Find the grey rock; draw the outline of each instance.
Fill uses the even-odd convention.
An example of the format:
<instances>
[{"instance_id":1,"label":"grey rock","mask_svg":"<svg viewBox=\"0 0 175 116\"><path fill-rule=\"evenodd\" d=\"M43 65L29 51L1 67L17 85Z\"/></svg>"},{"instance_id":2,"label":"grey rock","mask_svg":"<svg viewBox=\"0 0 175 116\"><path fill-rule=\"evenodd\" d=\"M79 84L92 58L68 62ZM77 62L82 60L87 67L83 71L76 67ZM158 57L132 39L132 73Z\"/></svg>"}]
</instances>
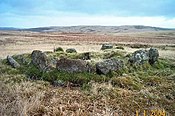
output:
<instances>
[{"instance_id":1,"label":"grey rock","mask_svg":"<svg viewBox=\"0 0 175 116\"><path fill-rule=\"evenodd\" d=\"M139 51L135 51L131 56L129 59L129 62L132 64L143 64L144 62L149 60L149 52L146 50L137 50Z\"/></svg>"},{"instance_id":2,"label":"grey rock","mask_svg":"<svg viewBox=\"0 0 175 116\"><path fill-rule=\"evenodd\" d=\"M87 63L85 61L77 59L78 60L74 59L61 58L61 59L57 61L57 65L56 68L61 71L64 71L72 73L75 72L88 72L89 68L88 70L89 67Z\"/></svg>"},{"instance_id":3,"label":"grey rock","mask_svg":"<svg viewBox=\"0 0 175 116\"><path fill-rule=\"evenodd\" d=\"M7 56L7 60L10 65L15 68L21 67L20 66L20 64L10 56Z\"/></svg>"},{"instance_id":4,"label":"grey rock","mask_svg":"<svg viewBox=\"0 0 175 116\"><path fill-rule=\"evenodd\" d=\"M110 49L114 48L113 47L113 45L111 44L103 44L101 48L101 50Z\"/></svg>"},{"instance_id":5,"label":"grey rock","mask_svg":"<svg viewBox=\"0 0 175 116\"><path fill-rule=\"evenodd\" d=\"M129 62L132 64L140 64L138 65L145 63L143 62L148 62L152 65L153 64L157 61L158 61L159 54L158 50L154 48L150 48L147 52L147 50L138 50L133 53L129 58Z\"/></svg>"},{"instance_id":6,"label":"grey rock","mask_svg":"<svg viewBox=\"0 0 175 116\"><path fill-rule=\"evenodd\" d=\"M40 70L45 71L48 69L49 65L49 61L46 55L46 54L41 51L37 50L35 50L33 51L31 57L32 55L32 63L40 69Z\"/></svg>"},{"instance_id":7,"label":"grey rock","mask_svg":"<svg viewBox=\"0 0 175 116\"><path fill-rule=\"evenodd\" d=\"M77 53L76 49L72 48L70 48L65 51L68 53Z\"/></svg>"},{"instance_id":8,"label":"grey rock","mask_svg":"<svg viewBox=\"0 0 175 116\"><path fill-rule=\"evenodd\" d=\"M105 74L105 75L109 73L111 71L117 71L123 68L124 64L123 65L123 61L113 58L112 59L108 59L104 61L100 62L99 61L96 65L96 70L97 74Z\"/></svg>"},{"instance_id":9,"label":"grey rock","mask_svg":"<svg viewBox=\"0 0 175 116\"><path fill-rule=\"evenodd\" d=\"M157 61L158 61L159 54L158 50L154 48L150 48L149 53L149 62L151 65L155 63Z\"/></svg>"},{"instance_id":10,"label":"grey rock","mask_svg":"<svg viewBox=\"0 0 175 116\"><path fill-rule=\"evenodd\" d=\"M52 82L53 87L54 86L58 86L61 87L65 85L65 84L66 83L61 80L56 80Z\"/></svg>"}]
</instances>

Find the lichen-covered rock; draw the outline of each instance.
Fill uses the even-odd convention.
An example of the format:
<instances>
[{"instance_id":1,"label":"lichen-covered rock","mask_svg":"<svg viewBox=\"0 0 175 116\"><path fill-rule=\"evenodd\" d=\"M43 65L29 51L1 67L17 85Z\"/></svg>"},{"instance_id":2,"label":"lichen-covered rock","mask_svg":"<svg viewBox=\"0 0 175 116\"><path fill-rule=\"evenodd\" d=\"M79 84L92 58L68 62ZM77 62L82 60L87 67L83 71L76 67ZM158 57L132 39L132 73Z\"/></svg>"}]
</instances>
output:
<instances>
[{"instance_id":1,"label":"lichen-covered rock","mask_svg":"<svg viewBox=\"0 0 175 116\"><path fill-rule=\"evenodd\" d=\"M44 71L46 71L48 69L49 65L49 61L46 55L46 54L41 51L37 50L35 50L33 51L31 57L32 55L32 63L41 70Z\"/></svg>"},{"instance_id":2,"label":"lichen-covered rock","mask_svg":"<svg viewBox=\"0 0 175 116\"><path fill-rule=\"evenodd\" d=\"M158 61L159 54L158 50L154 48L150 48L149 53L149 62L151 65L155 63L157 61Z\"/></svg>"},{"instance_id":3,"label":"lichen-covered rock","mask_svg":"<svg viewBox=\"0 0 175 116\"><path fill-rule=\"evenodd\" d=\"M10 56L7 56L7 60L10 65L15 68L21 67L20 66L20 64Z\"/></svg>"},{"instance_id":4,"label":"lichen-covered rock","mask_svg":"<svg viewBox=\"0 0 175 116\"><path fill-rule=\"evenodd\" d=\"M149 50L139 50L134 52L129 58L129 62L132 64L140 64L138 65L145 63L143 62L148 62L152 65L153 64L158 60L159 54L158 50L154 48L150 48Z\"/></svg>"},{"instance_id":5,"label":"lichen-covered rock","mask_svg":"<svg viewBox=\"0 0 175 116\"><path fill-rule=\"evenodd\" d=\"M111 71L116 71L121 70L123 66L124 66L123 61L113 58L112 59L108 59L104 61L100 62L99 61L96 65L96 70L97 74L105 74L105 75L109 73Z\"/></svg>"},{"instance_id":6,"label":"lichen-covered rock","mask_svg":"<svg viewBox=\"0 0 175 116\"><path fill-rule=\"evenodd\" d=\"M135 51L131 56L129 59L129 62L132 64L143 64L144 62L149 60L149 54L147 50L137 50L139 51Z\"/></svg>"},{"instance_id":7,"label":"lichen-covered rock","mask_svg":"<svg viewBox=\"0 0 175 116\"><path fill-rule=\"evenodd\" d=\"M64 71L72 73L75 72L88 72L89 68L88 64L86 62L82 60L76 59L78 60L74 59L61 58L61 59L57 61L57 65L56 68L61 71Z\"/></svg>"},{"instance_id":8,"label":"lichen-covered rock","mask_svg":"<svg viewBox=\"0 0 175 116\"><path fill-rule=\"evenodd\" d=\"M65 51L68 53L77 53L76 49L72 48L70 48Z\"/></svg>"},{"instance_id":9,"label":"lichen-covered rock","mask_svg":"<svg viewBox=\"0 0 175 116\"><path fill-rule=\"evenodd\" d=\"M114 48L113 47L113 45L111 44L103 44L101 48L101 50L110 49Z\"/></svg>"}]
</instances>

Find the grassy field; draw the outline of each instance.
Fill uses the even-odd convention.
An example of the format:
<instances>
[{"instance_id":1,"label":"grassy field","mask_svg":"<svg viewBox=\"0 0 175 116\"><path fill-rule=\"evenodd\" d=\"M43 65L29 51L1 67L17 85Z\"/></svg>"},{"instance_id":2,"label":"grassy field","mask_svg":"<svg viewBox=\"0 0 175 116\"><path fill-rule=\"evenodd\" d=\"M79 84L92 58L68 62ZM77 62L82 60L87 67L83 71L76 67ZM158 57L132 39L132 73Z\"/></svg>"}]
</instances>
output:
<instances>
[{"instance_id":1,"label":"grassy field","mask_svg":"<svg viewBox=\"0 0 175 116\"><path fill-rule=\"evenodd\" d=\"M102 116L100 115L109 116L136 116L138 111L139 116L144 115L144 112L149 115L154 112L165 112L167 116L174 116L175 112L175 36L175 32L170 31L164 32L125 33L113 34L108 35L100 34L81 34L83 33L76 34L49 32L51 33L17 32L6 32L2 31L0 34L0 50L1 54L0 69L0 115L4 116L25 115L32 115L39 116L43 115L52 116ZM30 61L31 59L30 55L33 50L38 49L43 51L53 51L54 48L58 47L62 47L64 50L68 48L75 48L78 52L78 54L68 54L67 57L76 58L82 53L88 51L93 53L92 58L94 62L104 59L114 53L113 57L124 58L128 54L140 49L146 49L152 47L152 46L158 49L160 53L159 62L152 66L148 64L138 67L134 67L126 66L122 73L113 73L110 75L102 75L82 73L72 74L54 71L49 73L41 73L35 67L25 65L20 68L15 69L8 65L5 59L7 55L14 55L13 57L17 60L17 56L20 54ZM102 44L108 42L114 44L115 46L113 50L103 51L100 50ZM66 86L62 87L55 86L51 83L54 78L61 79L66 83ZM53 53L51 54L48 52L48 56L56 56L58 59L63 53ZM118 46L123 47L125 50L115 49ZM74 84L81 83L81 85L75 87L70 84ZM29 77L38 77L34 79Z\"/></svg>"}]
</instances>

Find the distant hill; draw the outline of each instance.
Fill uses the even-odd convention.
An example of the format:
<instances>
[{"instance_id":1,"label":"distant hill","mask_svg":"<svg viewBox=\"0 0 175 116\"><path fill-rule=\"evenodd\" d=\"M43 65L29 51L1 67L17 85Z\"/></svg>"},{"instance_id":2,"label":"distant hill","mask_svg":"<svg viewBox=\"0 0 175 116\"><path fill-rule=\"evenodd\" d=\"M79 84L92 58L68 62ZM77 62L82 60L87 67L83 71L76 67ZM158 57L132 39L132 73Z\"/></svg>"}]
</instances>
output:
<instances>
[{"instance_id":1,"label":"distant hill","mask_svg":"<svg viewBox=\"0 0 175 116\"><path fill-rule=\"evenodd\" d=\"M136 32L141 32L158 31L175 30L175 29L171 29L165 28L155 27L139 25L131 25L133 26L127 25L123 25L125 26L60 26L44 27L33 28L25 29L8 28L0 28L0 30L14 30L25 31L42 32L55 32L72 33L119 33Z\"/></svg>"},{"instance_id":2,"label":"distant hill","mask_svg":"<svg viewBox=\"0 0 175 116\"><path fill-rule=\"evenodd\" d=\"M7 31L13 31L20 30L18 28L8 27L0 27L0 30Z\"/></svg>"}]
</instances>

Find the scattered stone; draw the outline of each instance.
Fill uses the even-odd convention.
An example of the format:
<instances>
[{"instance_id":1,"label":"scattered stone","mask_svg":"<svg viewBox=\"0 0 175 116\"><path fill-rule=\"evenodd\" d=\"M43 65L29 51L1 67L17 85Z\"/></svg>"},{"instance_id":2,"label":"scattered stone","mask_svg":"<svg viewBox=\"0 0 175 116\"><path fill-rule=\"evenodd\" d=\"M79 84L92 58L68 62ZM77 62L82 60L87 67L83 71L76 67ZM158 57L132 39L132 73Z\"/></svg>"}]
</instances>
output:
<instances>
[{"instance_id":1,"label":"scattered stone","mask_svg":"<svg viewBox=\"0 0 175 116\"><path fill-rule=\"evenodd\" d=\"M68 53L77 53L76 49L72 48L70 48L65 51Z\"/></svg>"},{"instance_id":2,"label":"scattered stone","mask_svg":"<svg viewBox=\"0 0 175 116\"><path fill-rule=\"evenodd\" d=\"M37 50L35 50L33 51L31 57L32 55L32 63L40 69L40 70L45 71L47 70L49 66L49 62L47 57L46 54L41 51Z\"/></svg>"},{"instance_id":3,"label":"scattered stone","mask_svg":"<svg viewBox=\"0 0 175 116\"><path fill-rule=\"evenodd\" d=\"M100 62L99 61L96 65L96 70L97 74L105 74L105 75L109 73L111 71L117 71L121 69L122 69L123 65L124 67L123 61L113 58L112 59L108 59L104 61Z\"/></svg>"},{"instance_id":4,"label":"scattered stone","mask_svg":"<svg viewBox=\"0 0 175 116\"><path fill-rule=\"evenodd\" d=\"M65 82L64 82L61 80L56 80L51 83L51 84L56 87L61 87L65 86Z\"/></svg>"},{"instance_id":5,"label":"scattered stone","mask_svg":"<svg viewBox=\"0 0 175 116\"><path fill-rule=\"evenodd\" d=\"M101 48L101 50L110 49L114 48L113 47L113 45L111 44L103 44Z\"/></svg>"},{"instance_id":6,"label":"scattered stone","mask_svg":"<svg viewBox=\"0 0 175 116\"><path fill-rule=\"evenodd\" d=\"M150 48L149 53L149 62L151 65L155 63L157 61L158 61L159 54L158 50L154 48Z\"/></svg>"},{"instance_id":7,"label":"scattered stone","mask_svg":"<svg viewBox=\"0 0 175 116\"><path fill-rule=\"evenodd\" d=\"M149 60L149 54L147 50L138 50L134 52L129 59L129 62L132 64L143 64L144 62Z\"/></svg>"},{"instance_id":8,"label":"scattered stone","mask_svg":"<svg viewBox=\"0 0 175 116\"><path fill-rule=\"evenodd\" d=\"M89 68L88 70L89 67L85 61L84 60L74 59L61 58L61 59L57 61L57 65L56 68L61 71L64 71L72 73L75 72L88 72Z\"/></svg>"},{"instance_id":9,"label":"scattered stone","mask_svg":"<svg viewBox=\"0 0 175 116\"><path fill-rule=\"evenodd\" d=\"M14 68L16 68L20 67L20 64L10 56L8 54L7 59L8 63Z\"/></svg>"}]
</instances>

